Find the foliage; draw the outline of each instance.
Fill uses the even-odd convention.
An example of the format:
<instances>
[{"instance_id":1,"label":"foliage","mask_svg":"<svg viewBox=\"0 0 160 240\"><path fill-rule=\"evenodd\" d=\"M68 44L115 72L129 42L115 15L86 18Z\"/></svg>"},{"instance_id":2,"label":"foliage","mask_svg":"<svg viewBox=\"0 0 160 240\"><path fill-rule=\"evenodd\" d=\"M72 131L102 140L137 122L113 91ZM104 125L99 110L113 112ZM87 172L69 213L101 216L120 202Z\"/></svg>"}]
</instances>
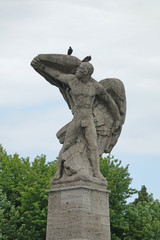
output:
<instances>
[{"instance_id":1,"label":"foliage","mask_svg":"<svg viewBox=\"0 0 160 240\"><path fill-rule=\"evenodd\" d=\"M145 185L142 186L140 191L138 191L138 199L137 197L134 201L135 206L136 205L140 202L148 202L152 201L153 198L151 194L150 196L147 192L147 189Z\"/></svg>"},{"instance_id":2,"label":"foliage","mask_svg":"<svg viewBox=\"0 0 160 240\"><path fill-rule=\"evenodd\" d=\"M125 215L129 225L128 231L126 231L126 235L125 240L131 240L129 239L136 240L159 240L160 238L160 203L158 200L154 200L152 194L149 195L145 186L142 186L141 190L138 193L138 197L134 202L127 205L126 209L126 213Z\"/></svg>"},{"instance_id":3,"label":"foliage","mask_svg":"<svg viewBox=\"0 0 160 240\"><path fill-rule=\"evenodd\" d=\"M100 168L102 173L106 178L108 182L108 189L111 190L110 199L110 214L111 230L112 240L122 240L123 238L124 233L128 228L128 223L126 219L124 214L125 212L127 199L135 193L138 192L134 189L130 188L130 185L132 181L132 177L131 179L130 176L128 169L129 166L124 167L121 165L121 161L115 159L109 155L107 158L100 158Z\"/></svg>"},{"instance_id":4,"label":"foliage","mask_svg":"<svg viewBox=\"0 0 160 240\"><path fill-rule=\"evenodd\" d=\"M23 159L24 158L19 158L18 154L14 154L13 156L7 155L6 151L0 145L0 196L1 200L0 211L0 240L6 240L4 239L11 240L15 239L19 240L22 239L26 240L39 239L45 239L46 225L46 220L48 199L46 191L49 187L49 183L56 171L57 163L55 162L50 163L46 163L46 159L43 155L39 157L35 158L32 164L29 162L29 158Z\"/></svg>"},{"instance_id":5,"label":"foliage","mask_svg":"<svg viewBox=\"0 0 160 240\"><path fill-rule=\"evenodd\" d=\"M31 164L28 158L20 158L18 154L11 155L7 155L6 151L0 145L0 240L32 240L34 239L41 240L45 239L46 231L48 197L45 189L50 189L50 181L56 172L57 166L57 161L47 162L45 155L37 156ZM137 191L135 189L129 188L132 180L128 170L128 165L124 168L120 161L108 155L107 158L100 158L100 165L101 171L108 181L108 189L111 190L110 199L111 237L112 235L112 240L160 240L160 203L158 200L154 200L152 195L147 193L147 189L144 185L138 193L138 197L131 203L127 204L127 199Z\"/></svg>"}]
</instances>

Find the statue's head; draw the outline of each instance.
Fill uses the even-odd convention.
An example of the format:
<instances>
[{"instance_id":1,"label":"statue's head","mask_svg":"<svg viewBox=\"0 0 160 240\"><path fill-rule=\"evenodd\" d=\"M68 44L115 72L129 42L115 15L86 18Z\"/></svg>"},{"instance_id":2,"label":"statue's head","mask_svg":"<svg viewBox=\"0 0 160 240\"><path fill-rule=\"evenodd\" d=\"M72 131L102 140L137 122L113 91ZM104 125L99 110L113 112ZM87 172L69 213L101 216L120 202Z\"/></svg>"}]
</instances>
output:
<instances>
[{"instance_id":1,"label":"statue's head","mask_svg":"<svg viewBox=\"0 0 160 240\"><path fill-rule=\"evenodd\" d=\"M92 74L94 70L93 65L88 62L82 62L77 69L75 74L78 79L80 79L84 77L90 77Z\"/></svg>"}]
</instances>

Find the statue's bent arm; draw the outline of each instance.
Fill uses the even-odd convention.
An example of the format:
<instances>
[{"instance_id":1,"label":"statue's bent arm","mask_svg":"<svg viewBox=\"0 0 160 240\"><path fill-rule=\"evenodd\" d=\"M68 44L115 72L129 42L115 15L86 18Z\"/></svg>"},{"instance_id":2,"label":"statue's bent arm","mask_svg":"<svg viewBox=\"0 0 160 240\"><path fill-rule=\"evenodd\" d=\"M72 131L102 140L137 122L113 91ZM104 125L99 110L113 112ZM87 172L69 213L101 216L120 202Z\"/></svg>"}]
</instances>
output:
<instances>
[{"instance_id":1,"label":"statue's bent arm","mask_svg":"<svg viewBox=\"0 0 160 240\"><path fill-rule=\"evenodd\" d=\"M72 74L66 74L54 69L47 66L46 66L44 70L44 72L45 72L52 77L68 85L70 84L68 83L74 79L74 75Z\"/></svg>"},{"instance_id":2,"label":"statue's bent arm","mask_svg":"<svg viewBox=\"0 0 160 240\"><path fill-rule=\"evenodd\" d=\"M110 111L114 119L118 122L120 122L116 125L119 125L121 120L121 119L118 107L112 98L108 92L107 94L107 92L101 84L97 83L97 94L101 101L106 102L108 105Z\"/></svg>"}]
</instances>

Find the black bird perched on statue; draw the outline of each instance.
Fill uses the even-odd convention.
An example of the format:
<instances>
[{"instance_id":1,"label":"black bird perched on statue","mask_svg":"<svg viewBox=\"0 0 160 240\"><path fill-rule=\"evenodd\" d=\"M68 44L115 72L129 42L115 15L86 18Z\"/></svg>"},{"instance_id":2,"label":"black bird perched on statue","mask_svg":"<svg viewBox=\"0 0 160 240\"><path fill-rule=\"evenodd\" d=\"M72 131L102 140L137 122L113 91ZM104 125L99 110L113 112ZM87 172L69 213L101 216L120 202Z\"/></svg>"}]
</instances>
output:
<instances>
[{"instance_id":1,"label":"black bird perched on statue","mask_svg":"<svg viewBox=\"0 0 160 240\"><path fill-rule=\"evenodd\" d=\"M91 56L87 56L81 61L84 62L89 62L91 60Z\"/></svg>"},{"instance_id":2,"label":"black bird perched on statue","mask_svg":"<svg viewBox=\"0 0 160 240\"><path fill-rule=\"evenodd\" d=\"M67 53L67 55L71 55L73 51L73 50L70 46Z\"/></svg>"}]
</instances>

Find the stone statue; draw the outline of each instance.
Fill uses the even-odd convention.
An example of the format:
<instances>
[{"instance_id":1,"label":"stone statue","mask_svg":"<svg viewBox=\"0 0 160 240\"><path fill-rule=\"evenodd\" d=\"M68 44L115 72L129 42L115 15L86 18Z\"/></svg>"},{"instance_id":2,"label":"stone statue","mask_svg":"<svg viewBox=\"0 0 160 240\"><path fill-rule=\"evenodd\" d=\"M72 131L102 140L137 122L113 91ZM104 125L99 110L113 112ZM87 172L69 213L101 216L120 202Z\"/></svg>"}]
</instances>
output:
<instances>
[{"instance_id":1,"label":"stone statue","mask_svg":"<svg viewBox=\"0 0 160 240\"><path fill-rule=\"evenodd\" d=\"M57 54L40 54L32 60L31 65L34 69L46 79L49 83L58 87L60 91L72 112L73 118L71 122L70 122L57 132L57 136L60 142L63 146L59 154L58 161L58 170L54 177L53 181L60 181L69 179L74 180L76 176L80 179L86 179L92 181L97 179L105 181L99 169L99 156L104 153L110 153L110 152L116 143L121 132L123 122L124 123L126 111L126 101L125 92L123 84L119 79L109 78L98 82L91 77L94 69L91 63L83 61L71 55Z\"/></svg>"}]
</instances>

